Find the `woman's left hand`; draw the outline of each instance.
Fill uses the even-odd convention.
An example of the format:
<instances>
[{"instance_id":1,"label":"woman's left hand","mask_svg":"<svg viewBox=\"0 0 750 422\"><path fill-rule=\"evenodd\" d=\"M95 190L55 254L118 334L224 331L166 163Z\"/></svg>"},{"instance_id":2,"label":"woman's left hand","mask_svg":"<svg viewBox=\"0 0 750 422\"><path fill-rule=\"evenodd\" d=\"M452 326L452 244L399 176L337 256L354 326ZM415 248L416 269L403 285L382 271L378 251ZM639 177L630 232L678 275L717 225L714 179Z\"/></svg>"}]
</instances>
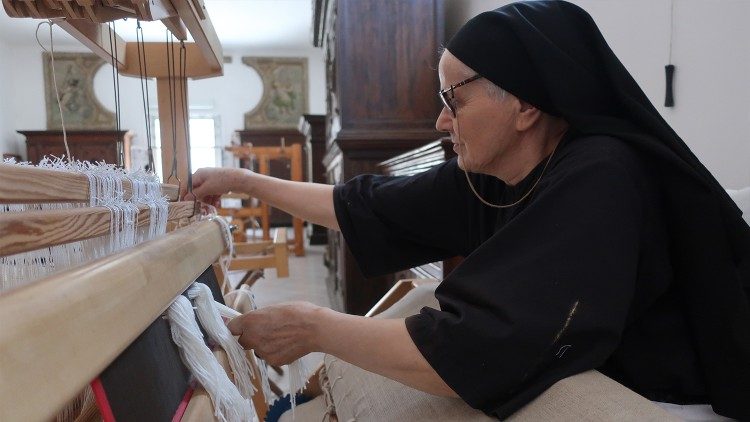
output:
<instances>
[{"instance_id":1,"label":"woman's left hand","mask_svg":"<svg viewBox=\"0 0 750 422\"><path fill-rule=\"evenodd\" d=\"M266 307L242 315L231 320L227 325L233 335L240 335L239 342L245 349L254 349L256 356L275 366L287 364L311 352L316 351L316 339L318 335L316 322L326 309L307 302L290 302Z\"/></svg>"}]
</instances>

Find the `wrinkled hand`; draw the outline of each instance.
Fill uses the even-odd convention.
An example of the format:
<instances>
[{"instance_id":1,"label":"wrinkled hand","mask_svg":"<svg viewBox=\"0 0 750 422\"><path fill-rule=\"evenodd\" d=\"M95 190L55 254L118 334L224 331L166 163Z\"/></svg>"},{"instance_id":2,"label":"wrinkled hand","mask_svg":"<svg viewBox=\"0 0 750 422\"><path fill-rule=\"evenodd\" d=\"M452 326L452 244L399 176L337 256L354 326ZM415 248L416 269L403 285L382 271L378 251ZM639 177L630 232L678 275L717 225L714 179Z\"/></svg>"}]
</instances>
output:
<instances>
[{"instance_id":1,"label":"wrinkled hand","mask_svg":"<svg viewBox=\"0 0 750 422\"><path fill-rule=\"evenodd\" d=\"M318 335L315 323L325 309L307 302L290 302L266 307L247 313L233 319L227 324L232 334L240 336L239 343L246 349L254 349L257 356L271 365L277 366L287 364L311 352L316 351L316 339Z\"/></svg>"},{"instance_id":2,"label":"wrinkled hand","mask_svg":"<svg viewBox=\"0 0 750 422\"><path fill-rule=\"evenodd\" d=\"M201 201L215 206L219 205L221 195L233 191L242 191L243 183L252 173L250 170L233 168L200 168L192 175L192 185L193 183L192 195L183 191L180 196L187 200L192 200L196 198Z\"/></svg>"}]
</instances>

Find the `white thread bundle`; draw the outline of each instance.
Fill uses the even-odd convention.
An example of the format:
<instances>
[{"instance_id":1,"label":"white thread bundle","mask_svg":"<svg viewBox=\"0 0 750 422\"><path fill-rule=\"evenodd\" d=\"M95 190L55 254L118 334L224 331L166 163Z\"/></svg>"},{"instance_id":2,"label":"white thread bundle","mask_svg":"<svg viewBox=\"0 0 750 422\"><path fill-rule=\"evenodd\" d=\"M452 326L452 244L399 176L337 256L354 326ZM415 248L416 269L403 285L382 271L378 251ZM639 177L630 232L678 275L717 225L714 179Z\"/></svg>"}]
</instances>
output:
<instances>
[{"instance_id":1,"label":"white thread bundle","mask_svg":"<svg viewBox=\"0 0 750 422\"><path fill-rule=\"evenodd\" d=\"M232 258L234 255L234 248L233 239L229 223L221 216L214 215L209 218L212 221L218 222L222 228L222 232L228 253L226 254L222 254L219 259L219 264L221 267L223 275L222 284L227 285L230 281L228 276L229 272L229 268Z\"/></svg>"},{"instance_id":2,"label":"white thread bundle","mask_svg":"<svg viewBox=\"0 0 750 422\"><path fill-rule=\"evenodd\" d=\"M255 355L261 379L261 387L267 404L273 404L274 400L273 397L273 393L270 388L270 386L266 362ZM215 305L224 318L231 319L241 316L242 314L236 310L229 307L223 304L216 302ZM253 310L257 309L252 295L249 291L242 289L238 290L238 292L244 292L250 298L251 308Z\"/></svg>"},{"instance_id":3,"label":"white thread bundle","mask_svg":"<svg viewBox=\"0 0 750 422\"><path fill-rule=\"evenodd\" d=\"M256 358L258 362L258 367L261 377L261 384L267 404L272 404L274 401L273 397L273 393L270 388L269 377L268 375L267 364L264 360L257 357L257 354ZM253 294L248 290L244 289L240 289L239 292L246 294L252 311L257 310L258 307Z\"/></svg>"},{"instance_id":4,"label":"white thread bundle","mask_svg":"<svg viewBox=\"0 0 750 422\"><path fill-rule=\"evenodd\" d=\"M196 313L202 326L211 340L224 349L228 356L230 367L233 373L236 384L242 396L249 399L254 395L255 391L251 380L252 370L246 358L245 351L228 329L223 320L217 307L210 289L207 285L200 283L195 283L187 292L188 297L194 300L196 307Z\"/></svg>"},{"instance_id":5,"label":"white thread bundle","mask_svg":"<svg viewBox=\"0 0 750 422\"><path fill-rule=\"evenodd\" d=\"M296 393L301 392L307 384L307 378L309 371L301 358L288 364L289 378L289 391L293 414L296 407ZM262 388L268 404L272 404L274 401L268 380L267 365L264 361L256 356L258 363L258 367L261 377ZM214 302L218 311L223 317L232 319L241 315L239 312L220 303ZM240 294L246 294L249 300L251 309L256 310L258 309L252 293L244 289L239 289Z\"/></svg>"},{"instance_id":6,"label":"white thread bundle","mask_svg":"<svg viewBox=\"0 0 750 422\"><path fill-rule=\"evenodd\" d=\"M237 388L229 379L226 373L213 354L204 342L203 336L196 321L192 306L189 300L183 296L178 296L176 300L171 304L167 312L173 340L179 348L182 359L193 375L207 391L213 403L215 417L220 421L235 422L244 422L253 420L255 414L253 406L250 400L242 397Z\"/></svg>"}]
</instances>

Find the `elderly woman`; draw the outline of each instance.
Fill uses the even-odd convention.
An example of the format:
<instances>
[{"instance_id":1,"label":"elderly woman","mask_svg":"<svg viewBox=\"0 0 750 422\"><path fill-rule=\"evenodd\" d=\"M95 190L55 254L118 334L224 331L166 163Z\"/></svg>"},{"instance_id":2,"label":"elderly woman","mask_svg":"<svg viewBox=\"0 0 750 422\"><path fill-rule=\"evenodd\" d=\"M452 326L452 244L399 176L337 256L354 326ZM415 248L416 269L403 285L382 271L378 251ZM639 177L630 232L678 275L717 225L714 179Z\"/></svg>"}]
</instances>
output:
<instances>
[{"instance_id":1,"label":"elderly woman","mask_svg":"<svg viewBox=\"0 0 750 422\"><path fill-rule=\"evenodd\" d=\"M360 176L338 187L283 181L237 169L200 169L193 178L195 195L210 202L226 191L244 191L306 220L341 231L365 275L377 275L457 255L467 257L435 291L441 310L427 308L404 320L372 319L342 314L306 303L285 304L246 314L230 322L230 329L271 363L286 363L312 351L323 351L367 370L435 395L457 396L489 415L505 418L562 378L595 368L651 400L681 404L710 403L717 414L750 420L750 229L724 191L657 112L606 43L590 16L578 7L560 0L514 3L471 19L451 40L439 63L442 109L435 126L450 135L458 158L413 177Z\"/></svg>"}]
</instances>

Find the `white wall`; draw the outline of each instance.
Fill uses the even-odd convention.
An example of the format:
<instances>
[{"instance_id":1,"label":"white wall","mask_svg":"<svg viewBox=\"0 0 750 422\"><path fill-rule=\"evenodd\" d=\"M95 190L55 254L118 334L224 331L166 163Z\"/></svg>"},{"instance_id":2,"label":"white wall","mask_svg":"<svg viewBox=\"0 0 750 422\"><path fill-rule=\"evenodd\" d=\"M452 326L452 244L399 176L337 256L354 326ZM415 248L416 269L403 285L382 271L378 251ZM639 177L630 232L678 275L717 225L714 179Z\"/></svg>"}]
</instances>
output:
<instances>
[{"instance_id":1,"label":"white wall","mask_svg":"<svg viewBox=\"0 0 750 422\"><path fill-rule=\"evenodd\" d=\"M219 116L220 123L219 139L228 144L233 132L244 127L244 113L251 110L261 98L262 88L259 77L255 71L240 61L242 56L308 57L309 113L325 113L325 84L323 51L311 46L307 49L280 51L247 50L225 51L225 55L233 56L232 64L225 64L223 77L188 81L188 96L191 109ZM24 136L14 133L18 130L42 130L46 128L42 50L36 43L13 44L0 40L0 94L3 99L0 103L0 152L12 152L25 154ZM132 130L136 133L134 147L142 149L145 145L145 123L140 82L138 78L120 76L120 88L121 128ZM94 81L95 92L99 101L111 110L116 109L111 65L104 65L97 74ZM156 107L157 102L155 81L149 81L149 93L151 106ZM55 50L86 52L85 48L81 46L66 46Z\"/></svg>"},{"instance_id":2,"label":"white wall","mask_svg":"<svg viewBox=\"0 0 750 422\"><path fill-rule=\"evenodd\" d=\"M746 24L750 13L750 0L674 0L674 29L672 63L676 66L675 79L675 108L663 107L665 86L664 67L668 61L670 0L570 0L590 12L612 48L662 115L724 186L734 188L750 185L750 26ZM461 25L476 14L507 4L506 0L447 0L446 40L450 37Z\"/></svg>"},{"instance_id":3,"label":"white wall","mask_svg":"<svg viewBox=\"0 0 750 422\"><path fill-rule=\"evenodd\" d=\"M12 129L10 123L7 118L12 103L10 95L7 88L10 86L10 61L0 59L0 154L7 153L18 154L19 150L16 144ZM7 57L7 46L0 42L0 57Z\"/></svg>"}]
</instances>

